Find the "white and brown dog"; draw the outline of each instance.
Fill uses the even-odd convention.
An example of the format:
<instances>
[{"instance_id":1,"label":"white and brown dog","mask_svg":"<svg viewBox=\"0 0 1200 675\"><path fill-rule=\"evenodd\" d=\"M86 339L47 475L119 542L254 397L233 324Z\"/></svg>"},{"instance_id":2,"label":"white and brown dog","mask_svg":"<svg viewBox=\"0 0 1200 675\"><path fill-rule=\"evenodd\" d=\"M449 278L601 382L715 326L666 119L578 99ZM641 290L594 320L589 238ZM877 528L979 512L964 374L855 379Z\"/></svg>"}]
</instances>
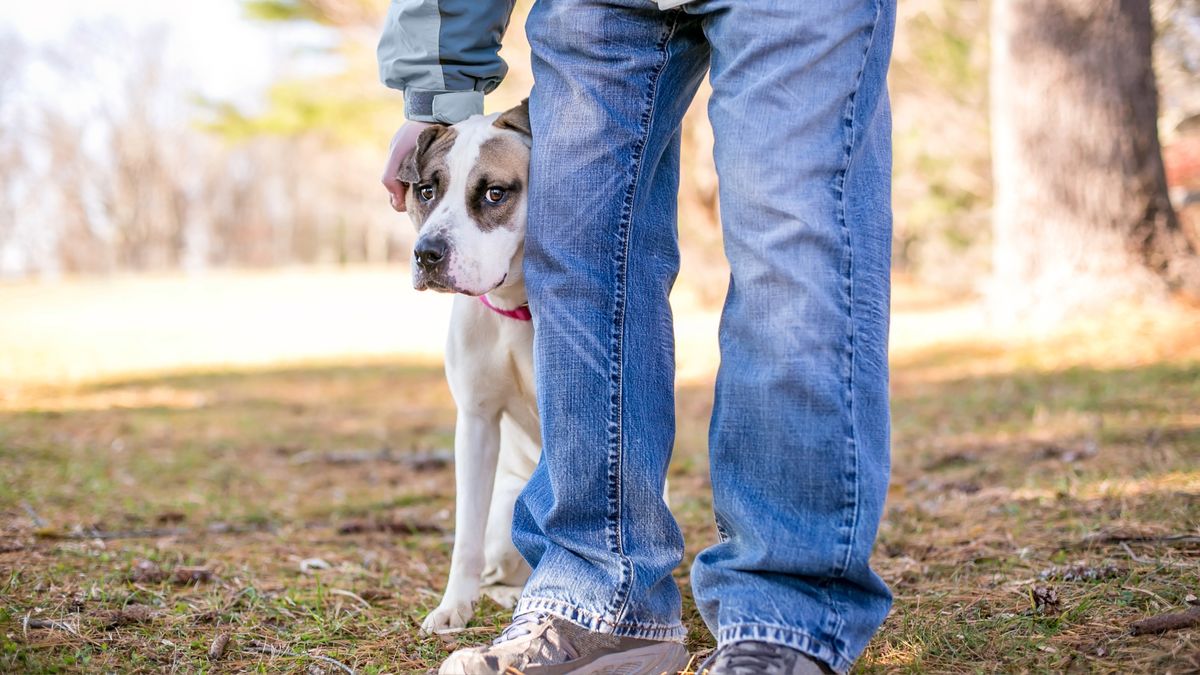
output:
<instances>
[{"instance_id":1,"label":"white and brown dog","mask_svg":"<svg viewBox=\"0 0 1200 675\"><path fill-rule=\"evenodd\" d=\"M531 134L527 102L502 114L478 115L450 127L436 126L425 129L418 138L417 147L400 169L399 179L408 184L405 206L419 234L414 248L413 281L415 289L455 293L444 366L457 409L455 440L456 507L454 543L447 587L439 606L425 618L423 632L448 632L466 627L481 591L508 607L514 603L531 571L512 543L511 528L515 499L534 471L541 449L532 364L533 333L522 274Z\"/></svg>"}]
</instances>

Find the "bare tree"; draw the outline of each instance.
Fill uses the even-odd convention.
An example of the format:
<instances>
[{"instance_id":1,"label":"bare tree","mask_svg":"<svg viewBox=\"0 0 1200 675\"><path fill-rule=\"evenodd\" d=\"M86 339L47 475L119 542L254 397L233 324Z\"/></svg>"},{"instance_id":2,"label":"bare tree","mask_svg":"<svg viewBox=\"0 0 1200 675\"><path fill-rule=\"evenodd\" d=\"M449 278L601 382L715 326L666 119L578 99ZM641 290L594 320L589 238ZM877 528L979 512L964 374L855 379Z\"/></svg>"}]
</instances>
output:
<instances>
[{"instance_id":1,"label":"bare tree","mask_svg":"<svg viewBox=\"0 0 1200 675\"><path fill-rule=\"evenodd\" d=\"M17 139L21 136L17 131L19 113L12 104L12 90L25 57L26 48L17 37L9 33L0 33L0 128L8 132L0 132L0 256L17 244L17 219L21 201L19 180L28 174L27 161ZM0 276L6 272L4 260L0 260Z\"/></svg>"},{"instance_id":2,"label":"bare tree","mask_svg":"<svg viewBox=\"0 0 1200 675\"><path fill-rule=\"evenodd\" d=\"M1168 199L1157 129L1158 103L1151 53L1154 32L1148 0L1006 0L993 2L992 121L995 194L994 223L994 295L1001 313L1010 317L1031 316L1054 320L1074 310L1093 307L1117 299L1176 290L1200 298L1200 258L1182 231Z\"/></svg>"},{"instance_id":3,"label":"bare tree","mask_svg":"<svg viewBox=\"0 0 1200 675\"><path fill-rule=\"evenodd\" d=\"M377 186L378 144L353 144L373 118L376 102L352 95L349 102L327 95L330 85L359 87L356 76L323 79L324 88L282 81L266 93L268 99L299 97L287 114L256 119L236 114L220 129L207 118L215 106L198 106L187 84L192 80L173 70L165 51L168 35L160 30L132 31L115 22L90 22L76 26L63 42L29 49L0 33L0 274L19 275L62 272L82 274L220 266L273 266L300 263L333 264L407 259L411 227L387 207ZM323 12L323 22L350 31L378 22L369 18L382 9L372 0L306 0L277 3L279 11ZM360 85L381 100L382 93L371 77L363 77Z\"/></svg>"}]
</instances>

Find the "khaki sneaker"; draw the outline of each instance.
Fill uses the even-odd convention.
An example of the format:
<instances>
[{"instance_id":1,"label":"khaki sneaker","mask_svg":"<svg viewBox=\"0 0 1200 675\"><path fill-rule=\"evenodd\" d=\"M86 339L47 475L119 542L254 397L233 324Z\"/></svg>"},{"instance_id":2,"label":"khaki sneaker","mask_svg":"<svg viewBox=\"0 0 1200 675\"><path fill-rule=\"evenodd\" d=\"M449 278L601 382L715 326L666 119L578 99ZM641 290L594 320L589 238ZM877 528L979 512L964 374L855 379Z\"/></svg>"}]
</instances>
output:
<instances>
[{"instance_id":1,"label":"khaki sneaker","mask_svg":"<svg viewBox=\"0 0 1200 675\"><path fill-rule=\"evenodd\" d=\"M621 637L593 632L541 611L520 614L490 645L459 650L451 654L441 666L439 675L584 675L597 674L620 675L674 675L686 667L689 658L686 649L681 643Z\"/></svg>"}]
</instances>

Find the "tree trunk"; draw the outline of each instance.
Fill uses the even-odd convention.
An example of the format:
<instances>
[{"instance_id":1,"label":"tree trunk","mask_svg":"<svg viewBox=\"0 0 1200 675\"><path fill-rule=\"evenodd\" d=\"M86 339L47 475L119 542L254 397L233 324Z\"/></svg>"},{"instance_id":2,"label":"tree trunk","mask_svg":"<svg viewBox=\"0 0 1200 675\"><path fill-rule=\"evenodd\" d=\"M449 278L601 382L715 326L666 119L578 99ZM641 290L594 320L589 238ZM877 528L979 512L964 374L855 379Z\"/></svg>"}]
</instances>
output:
<instances>
[{"instance_id":1,"label":"tree trunk","mask_svg":"<svg viewBox=\"0 0 1200 675\"><path fill-rule=\"evenodd\" d=\"M1055 320L1123 298L1178 292L1200 299L1200 258L1182 230L1169 201L1157 131L1158 101L1152 62L1153 24L1148 0L994 0L992 19L992 132L995 191L993 300L1004 317Z\"/></svg>"}]
</instances>

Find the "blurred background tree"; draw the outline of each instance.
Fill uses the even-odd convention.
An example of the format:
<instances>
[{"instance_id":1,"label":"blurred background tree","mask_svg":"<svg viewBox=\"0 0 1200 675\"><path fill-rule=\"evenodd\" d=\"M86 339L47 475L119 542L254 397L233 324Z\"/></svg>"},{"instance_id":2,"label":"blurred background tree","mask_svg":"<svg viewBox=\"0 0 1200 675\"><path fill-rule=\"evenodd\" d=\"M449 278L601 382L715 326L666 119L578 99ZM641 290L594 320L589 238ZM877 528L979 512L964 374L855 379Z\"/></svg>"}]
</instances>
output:
<instances>
[{"instance_id":1,"label":"blurred background tree","mask_svg":"<svg viewBox=\"0 0 1200 675\"><path fill-rule=\"evenodd\" d=\"M993 4L992 117L996 197L994 212L994 295L998 306L1009 318L1038 316L1052 320L1067 312L1091 309L1121 299L1178 290L1200 299L1200 256L1181 226L1169 198L1158 133L1159 114L1158 93L1152 62L1153 25L1149 0L1012 0Z\"/></svg>"}]
</instances>

